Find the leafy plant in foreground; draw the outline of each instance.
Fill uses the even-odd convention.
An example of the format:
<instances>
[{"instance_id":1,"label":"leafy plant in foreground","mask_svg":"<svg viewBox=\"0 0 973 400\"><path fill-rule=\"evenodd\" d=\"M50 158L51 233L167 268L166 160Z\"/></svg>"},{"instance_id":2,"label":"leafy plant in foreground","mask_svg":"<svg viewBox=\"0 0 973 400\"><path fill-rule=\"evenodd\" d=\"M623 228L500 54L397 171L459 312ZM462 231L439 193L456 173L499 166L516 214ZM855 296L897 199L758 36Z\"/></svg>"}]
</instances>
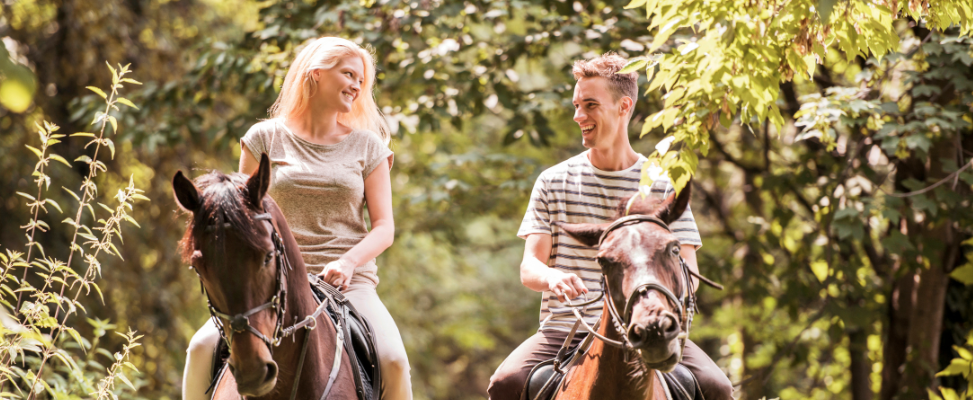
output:
<instances>
[{"instance_id":1,"label":"leafy plant in foreground","mask_svg":"<svg viewBox=\"0 0 973 400\"><path fill-rule=\"evenodd\" d=\"M91 125L101 126L97 133L79 132L69 136L91 138L84 148L93 148L93 154L79 156L75 161L87 164L88 172L77 191L60 187L78 202L74 216L61 221L75 231L66 246L70 251L66 262L47 255L38 239L38 233L50 232L51 226L45 220L52 208L63 214L62 205L44 196L52 183L49 167L54 160L71 168L67 160L51 151L51 146L58 144L66 135L58 133L59 127L49 122L37 124L40 146L26 145L38 158L33 174L38 194L16 193L25 198L33 216L23 227L27 240L25 252L7 249L0 256L3 272L0 276L0 301L5 317L0 332L0 398L22 399L87 397L99 399L116 399L124 389L116 386L118 380L132 390L138 389L126 374L138 373L137 368L127 360L142 336L131 330L117 333L123 343L120 351L113 353L98 345L113 325L97 319L86 319L93 333L90 340L82 334L76 314L86 311L83 299L89 299L93 288L101 302L105 302L97 280L102 274L100 258L106 255L122 258L114 241L122 242L121 224L126 221L138 227L136 220L129 213L135 200L148 200L130 178L127 186L117 189L112 207L99 198L98 175L108 172L103 149L108 148L111 158L115 157L115 144L106 134L119 132L118 119L111 113L120 111L118 104L138 108L130 101L118 95L124 84L141 85L138 81L124 77L130 72L127 66L109 67L112 75L112 86L107 92L95 87L87 87L105 100L105 110L97 113ZM71 268L77 258L83 268ZM110 363L106 368L103 363L106 359Z\"/></svg>"}]
</instances>

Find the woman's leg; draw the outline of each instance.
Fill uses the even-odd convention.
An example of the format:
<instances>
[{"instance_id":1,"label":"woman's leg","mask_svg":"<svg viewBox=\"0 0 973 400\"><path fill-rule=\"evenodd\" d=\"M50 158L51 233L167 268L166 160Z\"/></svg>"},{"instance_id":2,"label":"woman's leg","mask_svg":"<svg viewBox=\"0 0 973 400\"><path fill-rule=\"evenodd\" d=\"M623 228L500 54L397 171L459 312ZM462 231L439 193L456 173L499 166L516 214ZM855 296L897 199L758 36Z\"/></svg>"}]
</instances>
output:
<instances>
[{"instance_id":1,"label":"woman's leg","mask_svg":"<svg viewBox=\"0 0 973 400\"><path fill-rule=\"evenodd\" d=\"M410 368L406 352L398 329L394 321L384 305L379 298L375 289L376 285L375 281L356 273L350 285L343 293L345 297L349 299L358 312L365 316L371 325L375 335L379 354L383 391L382 400L412 400L412 394Z\"/></svg>"},{"instance_id":2,"label":"woman's leg","mask_svg":"<svg viewBox=\"0 0 973 400\"><path fill-rule=\"evenodd\" d=\"M213 357L220 335L211 318L194 334L187 350L187 357L184 371L182 392L184 400L207 400L211 397L205 393L212 380Z\"/></svg>"}]
</instances>

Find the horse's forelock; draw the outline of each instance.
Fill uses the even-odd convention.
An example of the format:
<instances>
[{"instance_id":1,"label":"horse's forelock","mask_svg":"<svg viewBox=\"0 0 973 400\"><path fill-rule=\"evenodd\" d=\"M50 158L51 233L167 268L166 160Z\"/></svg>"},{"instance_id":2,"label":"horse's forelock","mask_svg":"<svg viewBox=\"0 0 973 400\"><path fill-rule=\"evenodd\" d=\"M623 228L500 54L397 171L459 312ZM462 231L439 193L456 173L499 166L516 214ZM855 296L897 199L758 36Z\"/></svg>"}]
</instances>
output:
<instances>
[{"instance_id":1,"label":"horse's forelock","mask_svg":"<svg viewBox=\"0 0 973 400\"><path fill-rule=\"evenodd\" d=\"M253 248L260 248L259 234L260 230L258 223L251 216L252 212L246 200L247 190L247 176L241 173L225 174L219 171L213 171L198 178L194 182L199 191L202 204L192 217L181 242L183 259L188 262L208 234L223 235L226 229L219 225L219 221L230 224L229 229L236 231L238 237L242 239L245 244ZM216 231L206 229L211 226L217 226Z\"/></svg>"}]
</instances>

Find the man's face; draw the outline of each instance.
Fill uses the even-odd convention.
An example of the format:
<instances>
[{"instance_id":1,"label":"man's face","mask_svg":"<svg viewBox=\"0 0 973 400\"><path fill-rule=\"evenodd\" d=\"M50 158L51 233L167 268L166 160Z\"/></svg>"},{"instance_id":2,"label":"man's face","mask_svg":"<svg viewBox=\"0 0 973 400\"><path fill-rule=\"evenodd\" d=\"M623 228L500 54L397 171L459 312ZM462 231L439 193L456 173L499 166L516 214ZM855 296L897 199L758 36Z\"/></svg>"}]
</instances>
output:
<instances>
[{"instance_id":1,"label":"man's face","mask_svg":"<svg viewBox=\"0 0 973 400\"><path fill-rule=\"evenodd\" d=\"M616 143L618 135L628 134L625 129L620 130L619 126L626 124L628 118L625 97L615 101L608 89L608 80L603 77L587 77L579 80L575 87L573 102L575 111L573 120L578 123L582 133L583 145L587 148L607 148Z\"/></svg>"}]
</instances>

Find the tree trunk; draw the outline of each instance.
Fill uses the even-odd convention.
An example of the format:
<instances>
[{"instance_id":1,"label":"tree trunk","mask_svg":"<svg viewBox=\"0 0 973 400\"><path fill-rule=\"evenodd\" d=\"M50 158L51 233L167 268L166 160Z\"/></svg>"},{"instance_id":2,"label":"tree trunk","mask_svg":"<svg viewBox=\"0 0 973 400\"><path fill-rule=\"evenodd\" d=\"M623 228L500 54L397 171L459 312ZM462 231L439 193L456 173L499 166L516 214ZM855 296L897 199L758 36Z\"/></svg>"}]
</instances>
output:
<instances>
[{"instance_id":1,"label":"tree trunk","mask_svg":"<svg viewBox=\"0 0 973 400\"><path fill-rule=\"evenodd\" d=\"M870 379L871 367L868 357L867 339L868 335L866 330L861 328L856 328L849 333L849 349L851 361L851 388L853 400L871 400L873 396Z\"/></svg>"},{"instance_id":2,"label":"tree trunk","mask_svg":"<svg viewBox=\"0 0 973 400\"><path fill-rule=\"evenodd\" d=\"M948 273L953 267L960 244L955 240L951 217L941 215L926 215L924 229L911 233L915 235L922 234L921 251L924 259L929 263L928 268L920 268L916 299L911 320L907 344L911 354L906 362L905 398L925 398L925 388L935 389L935 375L939 368L938 358L946 291L948 283ZM927 185L946 176L940 159L956 157L955 149L948 141L942 141L935 146L930 153L930 161ZM926 195L933 196L933 192Z\"/></svg>"}]
</instances>

